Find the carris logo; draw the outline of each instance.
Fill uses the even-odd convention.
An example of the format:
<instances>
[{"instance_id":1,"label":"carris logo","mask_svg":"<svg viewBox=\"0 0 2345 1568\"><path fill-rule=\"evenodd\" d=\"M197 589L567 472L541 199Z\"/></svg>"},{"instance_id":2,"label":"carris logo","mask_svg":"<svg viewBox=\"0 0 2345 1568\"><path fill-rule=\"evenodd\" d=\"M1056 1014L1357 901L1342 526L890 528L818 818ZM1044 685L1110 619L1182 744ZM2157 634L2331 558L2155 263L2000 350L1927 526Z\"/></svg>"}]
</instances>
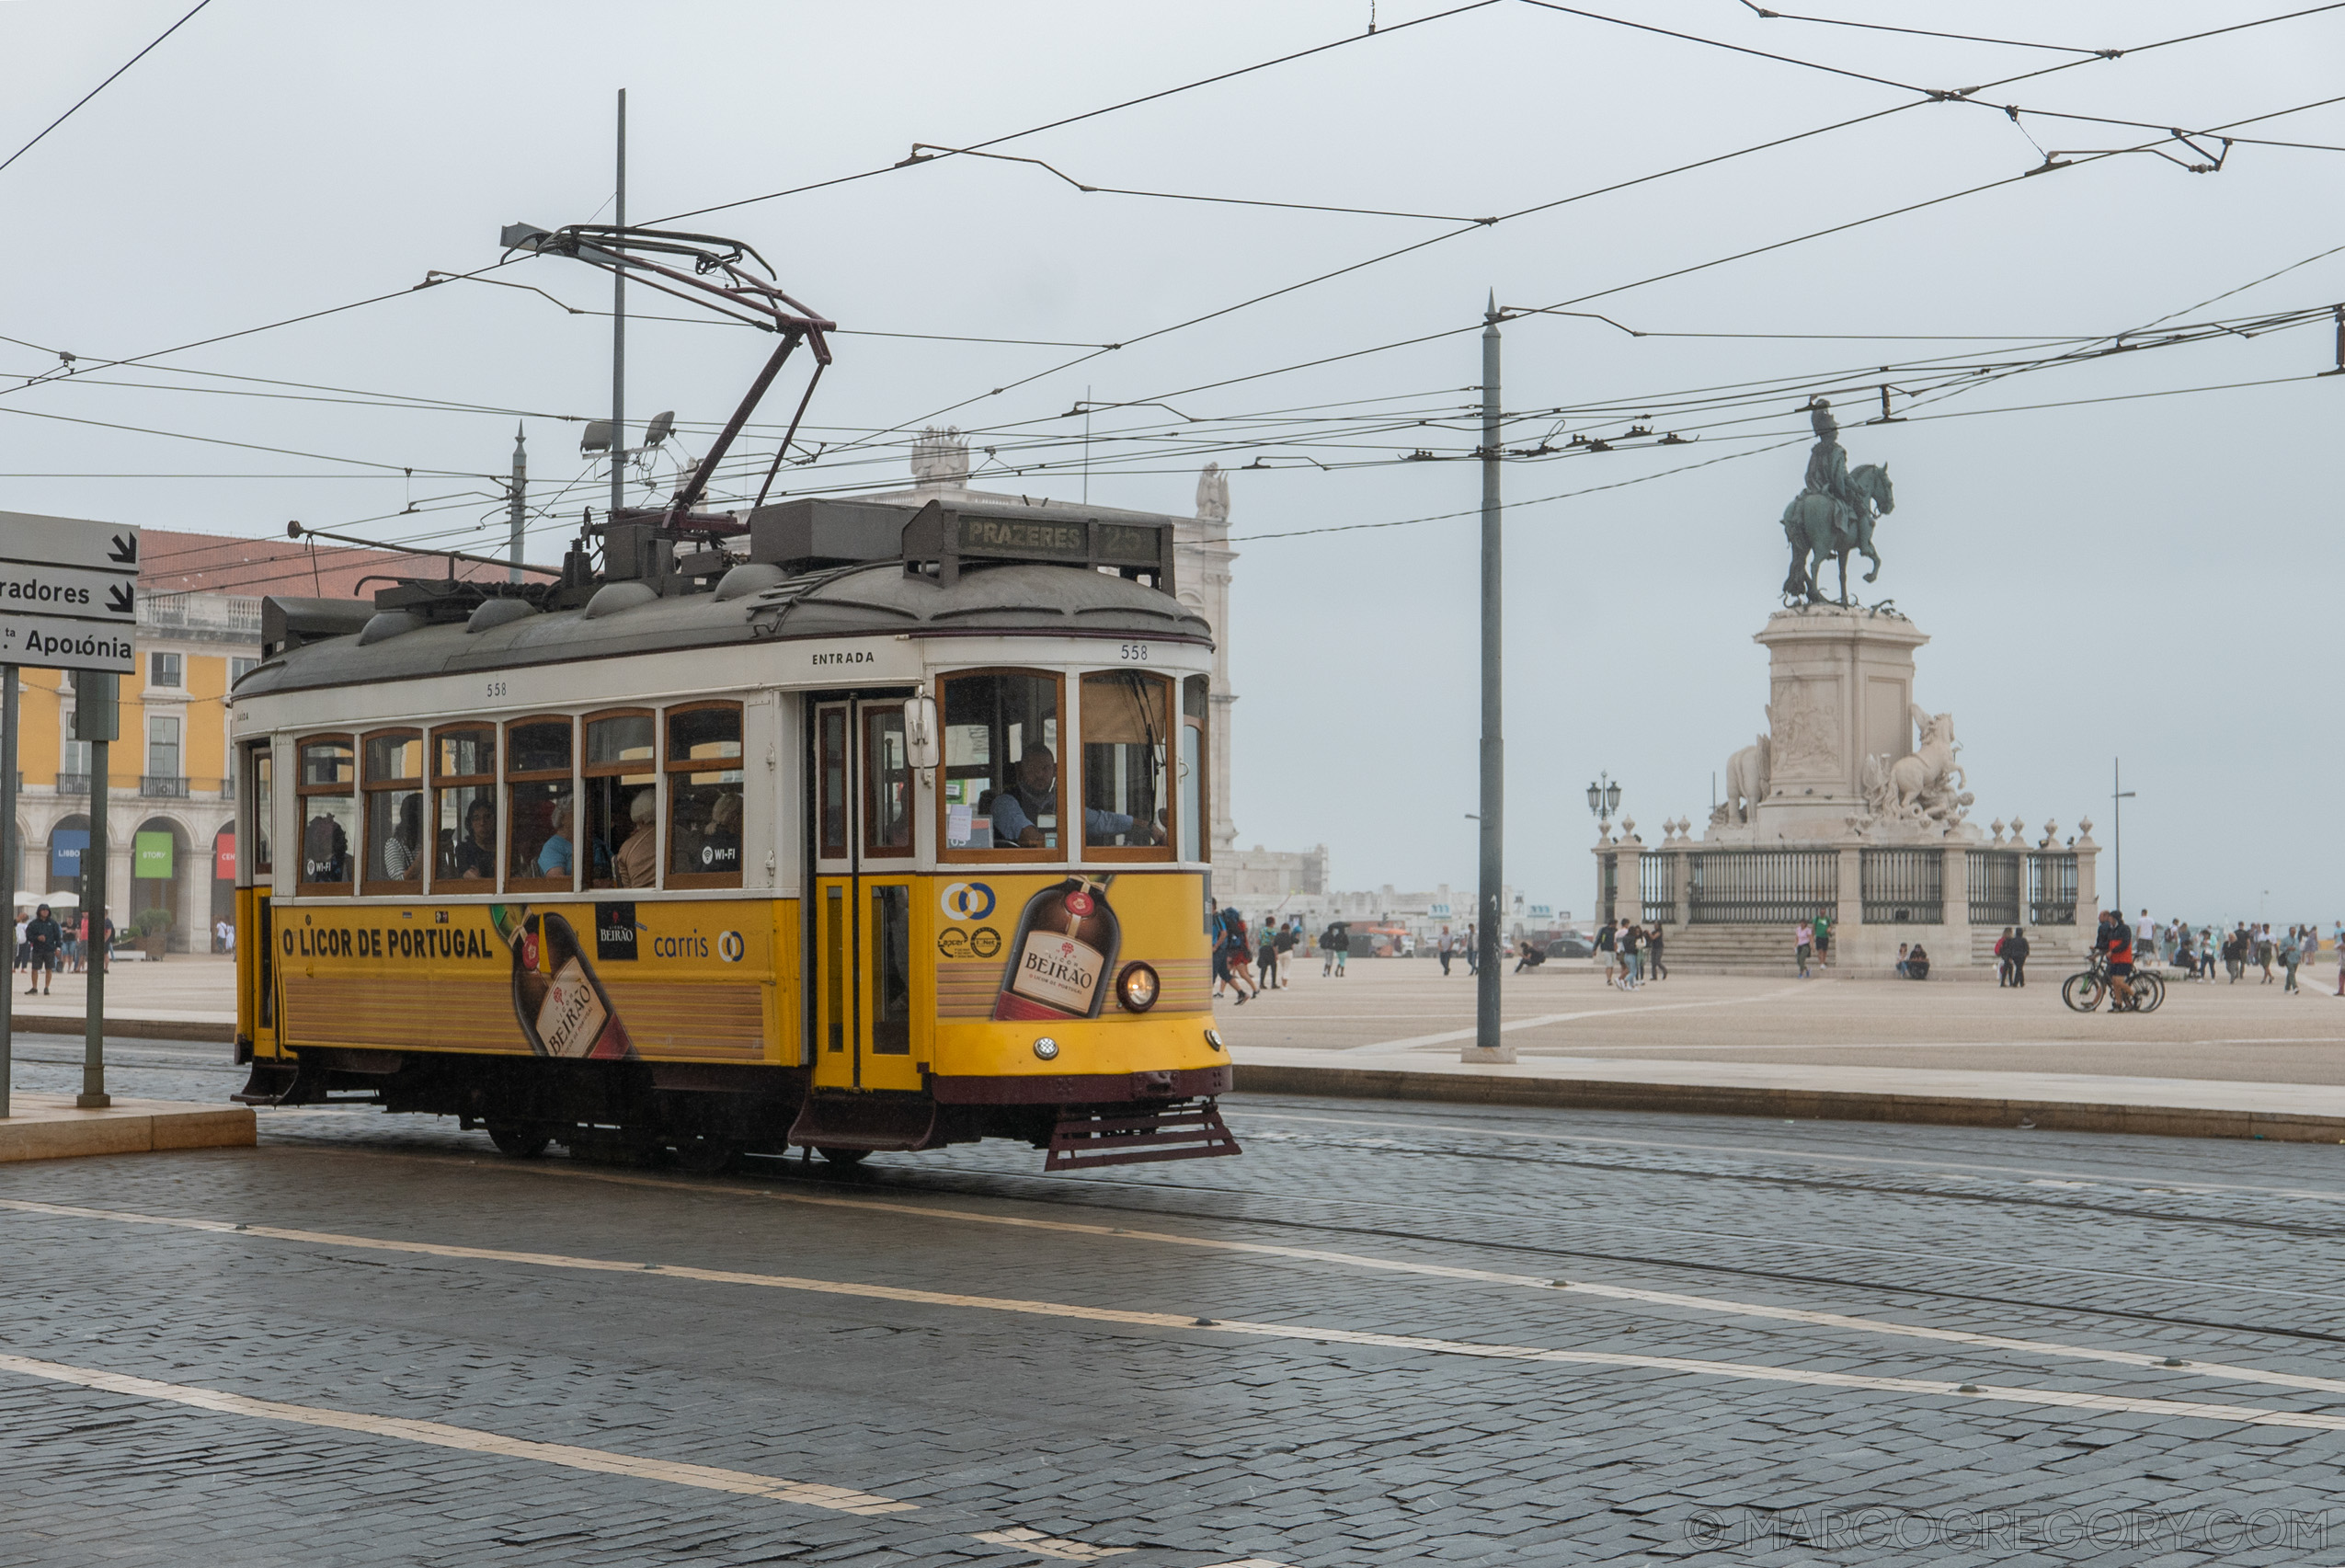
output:
<instances>
[{"instance_id":1,"label":"carris logo","mask_svg":"<svg viewBox=\"0 0 2345 1568\"><path fill-rule=\"evenodd\" d=\"M989 886L982 883L956 883L946 885L942 893L942 910L948 919L962 921L982 920L991 913L995 906L995 897Z\"/></svg>"},{"instance_id":2,"label":"carris logo","mask_svg":"<svg viewBox=\"0 0 2345 1568\"><path fill-rule=\"evenodd\" d=\"M717 954L724 962L738 963L744 956L745 943L742 934L737 931L726 931L719 934L717 942Z\"/></svg>"}]
</instances>

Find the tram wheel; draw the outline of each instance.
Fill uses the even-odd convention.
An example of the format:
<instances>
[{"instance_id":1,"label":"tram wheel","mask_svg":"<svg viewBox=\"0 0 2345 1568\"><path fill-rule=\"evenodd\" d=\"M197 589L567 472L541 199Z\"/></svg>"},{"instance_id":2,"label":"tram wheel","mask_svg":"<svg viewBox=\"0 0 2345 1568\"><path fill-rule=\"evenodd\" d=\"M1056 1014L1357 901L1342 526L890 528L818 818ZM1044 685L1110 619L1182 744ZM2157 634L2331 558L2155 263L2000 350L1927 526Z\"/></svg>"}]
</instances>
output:
<instances>
[{"instance_id":1,"label":"tram wheel","mask_svg":"<svg viewBox=\"0 0 2345 1568\"><path fill-rule=\"evenodd\" d=\"M543 1153L551 1141L550 1135L541 1130L515 1124L491 1123L486 1127L494 1145L501 1153L515 1159L535 1159Z\"/></svg>"},{"instance_id":2,"label":"tram wheel","mask_svg":"<svg viewBox=\"0 0 2345 1568\"><path fill-rule=\"evenodd\" d=\"M678 1166L688 1173L704 1176L715 1176L729 1173L737 1167L742 1152L738 1145L718 1139L695 1139L674 1145Z\"/></svg>"},{"instance_id":3,"label":"tram wheel","mask_svg":"<svg viewBox=\"0 0 2345 1568\"><path fill-rule=\"evenodd\" d=\"M827 1162L845 1168L860 1164L872 1152L868 1149L823 1147L817 1150Z\"/></svg>"}]
</instances>

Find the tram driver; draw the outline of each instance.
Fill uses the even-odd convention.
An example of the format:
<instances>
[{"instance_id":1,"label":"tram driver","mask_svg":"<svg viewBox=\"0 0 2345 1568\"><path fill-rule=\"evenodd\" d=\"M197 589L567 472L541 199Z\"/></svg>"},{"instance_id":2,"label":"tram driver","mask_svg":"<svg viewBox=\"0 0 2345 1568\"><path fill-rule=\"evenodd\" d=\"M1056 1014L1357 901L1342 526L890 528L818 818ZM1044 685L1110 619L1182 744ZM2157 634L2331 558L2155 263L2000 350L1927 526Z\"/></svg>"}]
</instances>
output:
<instances>
[{"instance_id":1,"label":"tram driver","mask_svg":"<svg viewBox=\"0 0 2345 1568\"><path fill-rule=\"evenodd\" d=\"M1047 840L1038 819L1058 813L1058 768L1054 752L1043 742L1028 744L1015 772L1013 785L994 795L990 803L995 842L1043 848ZM1162 828L1130 816L1087 807L1083 813L1086 842L1102 842L1118 836L1133 836L1148 843L1163 842Z\"/></svg>"}]
</instances>

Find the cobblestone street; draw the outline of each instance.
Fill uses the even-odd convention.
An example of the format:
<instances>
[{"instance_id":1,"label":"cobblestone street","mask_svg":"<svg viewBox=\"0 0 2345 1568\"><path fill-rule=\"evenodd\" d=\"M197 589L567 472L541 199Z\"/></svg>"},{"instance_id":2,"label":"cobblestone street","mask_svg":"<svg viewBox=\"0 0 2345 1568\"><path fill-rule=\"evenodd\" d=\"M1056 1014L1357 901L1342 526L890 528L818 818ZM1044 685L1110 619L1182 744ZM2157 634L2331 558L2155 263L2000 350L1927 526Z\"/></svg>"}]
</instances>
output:
<instances>
[{"instance_id":1,"label":"cobblestone street","mask_svg":"<svg viewBox=\"0 0 2345 1568\"><path fill-rule=\"evenodd\" d=\"M771 1162L719 1180L552 1159L512 1162L448 1122L346 1109L263 1112L258 1149L16 1165L0 1173L0 1564L944 1563L1321 1564L1676 1562L2345 1562L2333 1481L2345 1437L2345 1291L2336 1285L2345 1151L2315 1146L1244 1098L1229 1106L1245 1157L1043 1177L1037 1154L1005 1144L873 1160L852 1174ZM114 1049L117 1093L216 1102L236 1084L220 1047L138 1041ZM76 1057L62 1041L20 1041L19 1088L71 1088Z\"/></svg>"}]
</instances>

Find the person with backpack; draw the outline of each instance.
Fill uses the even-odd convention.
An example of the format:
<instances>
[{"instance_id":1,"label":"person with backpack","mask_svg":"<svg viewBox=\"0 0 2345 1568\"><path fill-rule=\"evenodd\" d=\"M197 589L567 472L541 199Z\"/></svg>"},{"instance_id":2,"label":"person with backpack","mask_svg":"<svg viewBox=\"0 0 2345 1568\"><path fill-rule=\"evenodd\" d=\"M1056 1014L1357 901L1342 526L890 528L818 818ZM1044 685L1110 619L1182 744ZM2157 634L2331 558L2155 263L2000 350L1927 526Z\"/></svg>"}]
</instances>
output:
<instances>
[{"instance_id":1,"label":"person with backpack","mask_svg":"<svg viewBox=\"0 0 2345 1568\"><path fill-rule=\"evenodd\" d=\"M1617 978L1614 972L1617 961L1617 928L1608 921L1600 924L1594 943L1594 953L1604 964L1607 986L1617 985Z\"/></svg>"},{"instance_id":2,"label":"person with backpack","mask_svg":"<svg viewBox=\"0 0 2345 1568\"><path fill-rule=\"evenodd\" d=\"M30 979L45 996L53 983L62 933L47 904L41 904L27 925L25 938L29 956ZM26 995L35 994L34 987L29 987Z\"/></svg>"}]
</instances>

